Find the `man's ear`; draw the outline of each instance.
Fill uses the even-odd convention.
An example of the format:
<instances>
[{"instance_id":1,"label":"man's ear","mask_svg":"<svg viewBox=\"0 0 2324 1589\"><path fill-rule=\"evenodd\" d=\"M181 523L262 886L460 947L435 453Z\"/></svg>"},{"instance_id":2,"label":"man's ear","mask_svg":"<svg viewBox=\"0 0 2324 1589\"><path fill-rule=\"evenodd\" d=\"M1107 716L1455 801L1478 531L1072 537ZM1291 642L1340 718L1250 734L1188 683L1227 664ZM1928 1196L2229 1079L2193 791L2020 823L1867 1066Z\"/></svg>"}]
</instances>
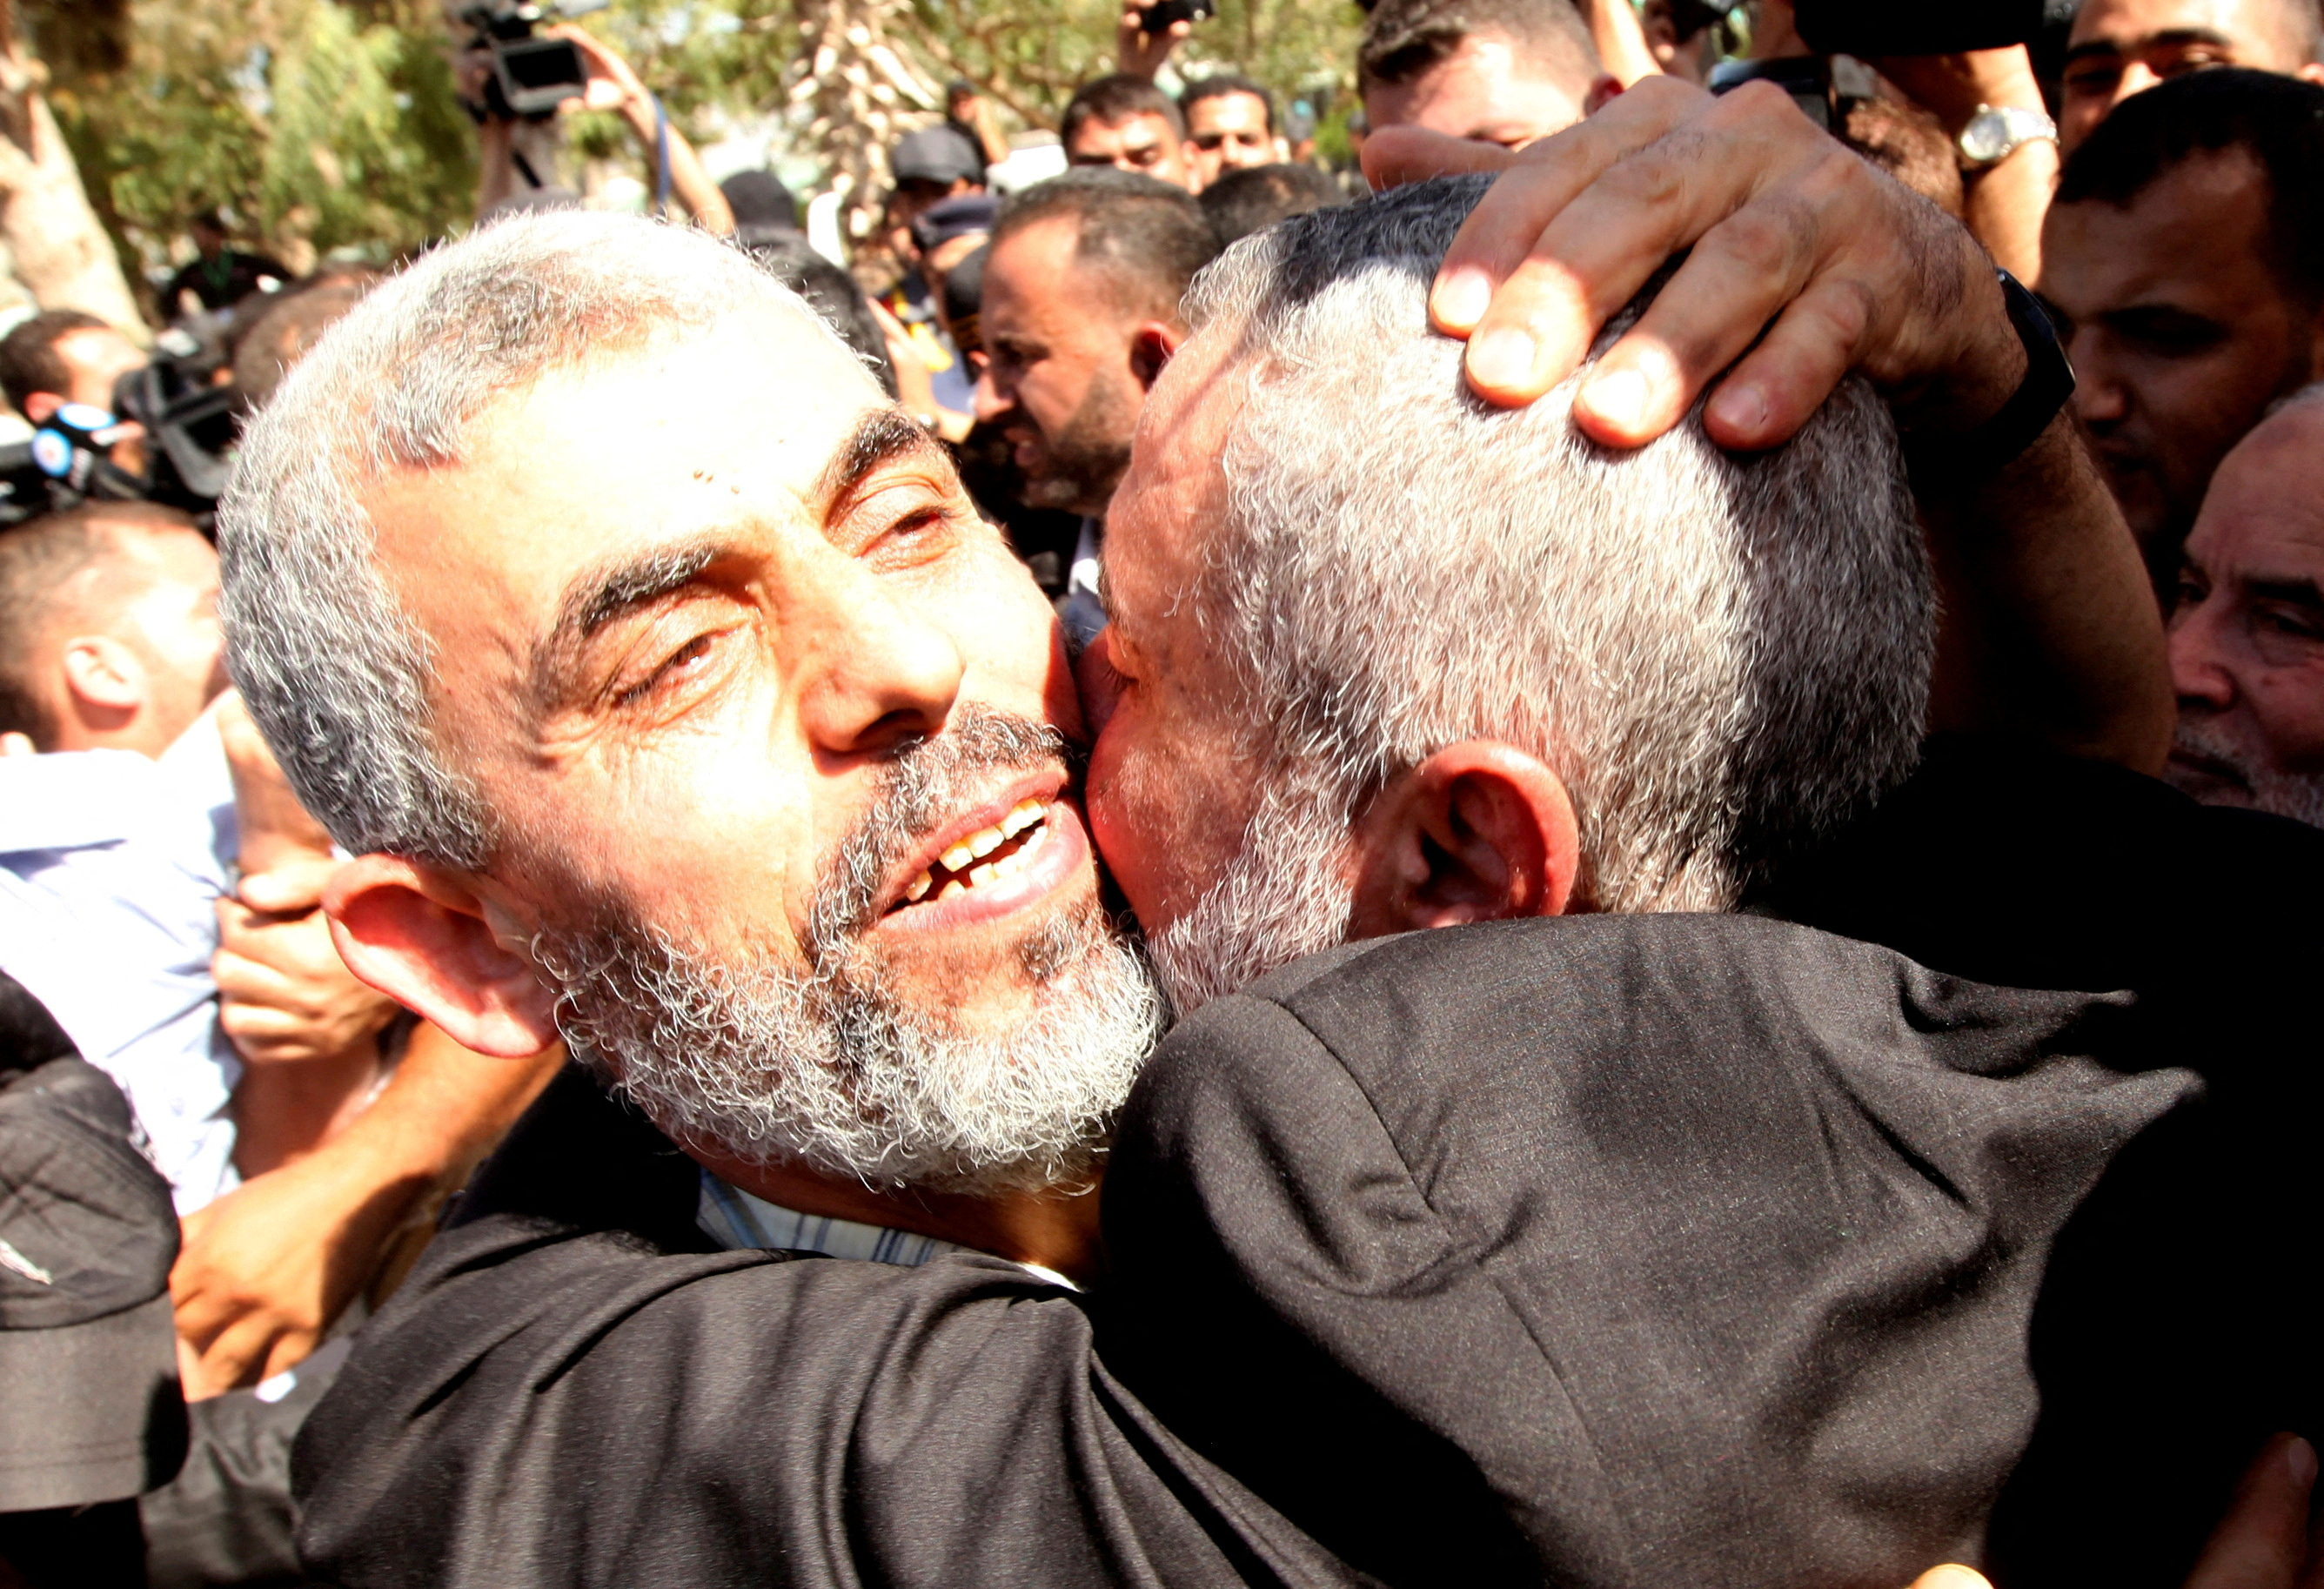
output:
<instances>
[{"instance_id":1,"label":"man's ear","mask_svg":"<svg viewBox=\"0 0 2324 1589\"><path fill-rule=\"evenodd\" d=\"M1625 91L1619 79L1609 73L1600 73L1592 80L1583 100L1582 111L1585 117L1594 114Z\"/></svg>"},{"instance_id":2,"label":"man's ear","mask_svg":"<svg viewBox=\"0 0 2324 1589\"><path fill-rule=\"evenodd\" d=\"M1131 336L1130 364L1133 375L1144 389L1149 391L1187 335L1183 328L1163 321L1148 321L1139 326Z\"/></svg>"},{"instance_id":3,"label":"man's ear","mask_svg":"<svg viewBox=\"0 0 2324 1589\"><path fill-rule=\"evenodd\" d=\"M323 901L341 957L357 978L438 1026L460 1045L477 1052L506 1058L529 1058L558 1040L553 995L536 972L513 926L452 874L426 864L374 853L343 864L324 890Z\"/></svg>"},{"instance_id":4,"label":"man's ear","mask_svg":"<svg viewBox=\"0 0 2324 1589\"><path fill-rule=\"evenodd\" d=\"M36 426L45 423L63 404L65 400L60 394L45 392L35 392L27 394L23 407L25 419Z\"/></svg>"},{"instance_id":5,"label":"man's ear","mask_svg":"<svg viewBox=\"0 0 2324 1589\"><path fill-rule=\"evenodd\" d=\"M1391 781L1356 826L1357 874L1351 922L1355 938L1484 920L1563 914L1571 897L1579 864L1578 827L1570 799L1561 780L1538 758L1499 741L1475 740L1447 747Z\"/></svg>"},{"instance_id":6,"label":"man's ear","mask_svg":"<svg viewBox=\"0 0 2324 1589\"><path fill-rule=\"evenodd\" d=\"M128 645L108 635L71 637L63 645L60 662L75 716L91 727L116 729L147 703L150 681L143 663Z\"/></svg>"}]
</instances>

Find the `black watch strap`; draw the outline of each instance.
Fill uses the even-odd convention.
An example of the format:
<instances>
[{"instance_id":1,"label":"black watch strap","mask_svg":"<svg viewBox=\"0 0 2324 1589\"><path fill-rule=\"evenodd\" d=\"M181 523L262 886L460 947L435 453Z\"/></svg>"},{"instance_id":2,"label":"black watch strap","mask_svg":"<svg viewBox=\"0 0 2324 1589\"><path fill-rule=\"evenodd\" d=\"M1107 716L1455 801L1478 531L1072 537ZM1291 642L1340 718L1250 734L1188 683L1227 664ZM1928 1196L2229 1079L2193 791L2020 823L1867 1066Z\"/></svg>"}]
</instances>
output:
<instances>
[{"instance_id":1,"label":"black watch strap","mask_svg":"<svg viewBox=\"0 0 2324 1589\"><path fill-rule=\"evenodd\" d=\"M2009 318L2026 353L2027 364L2019 385L2002 408L1974 430L1956 437L1905 439L1909 465L1923 480L1938 476L1956 485L1987 479L2019 457L2054 420L2075 391L2076 379L2057 329L2038 299L2007 271L1996 268Z\"/></svg>"}]
</instances>

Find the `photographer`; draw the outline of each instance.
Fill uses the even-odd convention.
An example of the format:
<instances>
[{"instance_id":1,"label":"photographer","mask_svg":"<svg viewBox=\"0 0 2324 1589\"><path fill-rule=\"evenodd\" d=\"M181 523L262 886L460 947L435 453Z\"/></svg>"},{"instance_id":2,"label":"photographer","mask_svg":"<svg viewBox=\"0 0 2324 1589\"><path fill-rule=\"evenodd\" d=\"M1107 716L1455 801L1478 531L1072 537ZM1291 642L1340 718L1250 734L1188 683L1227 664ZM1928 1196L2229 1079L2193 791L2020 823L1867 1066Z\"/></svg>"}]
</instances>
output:
<instances>
[{"instance_id":1,"label":"photographer","mask_svg":"<svg viewBox=\"0 0 2324 1589\"><path fill-rule=\"evenodd\" d=\"M63 407L78 404L112 413L115 388L122 377L146 365L148 357L118 329L95 315L73 309L51 309L23 321L0 340L0 393L33 426L46 425ZM109 448L110 460L128 475L142 475L145 462L145 432L140 425L127 420L91 438Z\"/></svg>"},{"instance_id":2,"label":"photographer","mask_svg":"<svg viewBox=\"0 0 2324 1589\"><path fill-rule=\"evenodd\" d=\"M562 23L542 30L542 36L569 42L579 53L586 76L585 88L558 107L558 113L576 104L589 110L619 112L629 124L655 167L657 209L669 197L703 229L723 236L733 234L736 223L727 200L704 168L695 149L668 117L659 101L620 55L576 24ZM503 205L523 206L553 190L539 169L554 141L522 138L526 119L485 109L493 65L491 51L474 47L463 58L460 75L463 100L479 122L481 170L477 210L480 220Z\"/></svg>"}]
</instances>

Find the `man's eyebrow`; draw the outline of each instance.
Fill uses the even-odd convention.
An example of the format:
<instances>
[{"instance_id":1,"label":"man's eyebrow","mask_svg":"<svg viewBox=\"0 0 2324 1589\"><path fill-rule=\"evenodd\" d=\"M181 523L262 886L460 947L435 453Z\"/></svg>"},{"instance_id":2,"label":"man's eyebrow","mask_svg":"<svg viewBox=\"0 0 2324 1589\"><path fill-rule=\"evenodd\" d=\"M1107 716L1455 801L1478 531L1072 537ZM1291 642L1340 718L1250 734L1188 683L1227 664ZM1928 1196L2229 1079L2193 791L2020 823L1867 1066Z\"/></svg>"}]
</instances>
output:
<instances>
[{"instance_id":1,"label":"man's eyebrow","mask_svg":"<svg viewBox=\"0 0 2324 1589\"><path fill-rule=\"evenodd\" d=\"M2324 607L2324 592L2314 578L2290 576L2247 578L2243 582L2247 596L2253 600L2282 602L2315 607Z\"/></svg>"},{"instance_id":2,"label":"man's eyebrow","mask_svg":"<svg viewBox=\"0 0 2324 1589\"><path fill-rule=\"evenodd\" d=\"M894 407L871 411L835 451L815 483L813 501L826 510L850 494L878 467L900 458L917 456L948 461L948 456L927 430Z\"/></svg>"},{"instance_id":3,"label":"man's eyebrow","mask_svg":"<svg viewBox=\"0 0 2324 1589\"><path fill-rule=\"evenodd\" d=\"M2230 49L2234 42L2225 33L2207 28L2181 28L2162 31L2133 42L2127 46L2112 40L2094 40L2070 48L2062 58L2064 65L2095 56L2117 57L2142 52L2154 47L2182 47L2192 44L2206 44Z\"/></svg>"},{"instance_id":4,"label":"man's eyebrow","mask_svg":"<svg viewBox=\"0 0 2324 1589\"><path fill-rule=\"evenodd\" d=\"M725 538L713 535L639 554L584 572L568 586L549 633L531 650L530 671L535 701L547 704L560 697L561 675L570 669L588 641L615 619L660 600L692 585L731 549Z\"/></svg>"}]
</instances>

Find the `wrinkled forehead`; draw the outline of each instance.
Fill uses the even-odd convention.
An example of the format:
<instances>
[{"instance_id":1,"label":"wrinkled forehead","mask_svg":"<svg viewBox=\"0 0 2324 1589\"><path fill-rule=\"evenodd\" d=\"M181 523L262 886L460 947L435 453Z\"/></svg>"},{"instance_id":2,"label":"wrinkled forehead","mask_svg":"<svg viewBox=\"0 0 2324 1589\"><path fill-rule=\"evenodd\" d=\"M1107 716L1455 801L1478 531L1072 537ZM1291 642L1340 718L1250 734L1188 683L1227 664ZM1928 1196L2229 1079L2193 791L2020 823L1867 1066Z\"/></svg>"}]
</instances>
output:
<instances>
[{"instance_id":1,"label":"wrinkled forehead","mask_svg":"<svg viewBox=\"0 0 2324 1589\"><path fill-rule=\"evenodd\" d=\"M364 494L383 572L404 609L441 645L465 641L501 650L546 622L576 569L649 550L660 543L720 532L764 537L802 525L818 483L885 396L859 361L802 306L770 300L699 327L673 328L596 352L494 396L466 423L461 462L442 467L403 469L374 481Z\"/></svg>"},{"instance_id":2,"label":"wrinkled forehead","mask_svg":"<svg viewBox=\"0 0 2324 1589\"><path fill-rule=\"evenodd\" d=\"M2218 576L2251 563L2267 563L2273 577L2294 573L2324 580L2324 398L2310 397L2292 403L2260 424L2220 463L2190 540L2190 551Z\"/></svg>"}]
</instances>

